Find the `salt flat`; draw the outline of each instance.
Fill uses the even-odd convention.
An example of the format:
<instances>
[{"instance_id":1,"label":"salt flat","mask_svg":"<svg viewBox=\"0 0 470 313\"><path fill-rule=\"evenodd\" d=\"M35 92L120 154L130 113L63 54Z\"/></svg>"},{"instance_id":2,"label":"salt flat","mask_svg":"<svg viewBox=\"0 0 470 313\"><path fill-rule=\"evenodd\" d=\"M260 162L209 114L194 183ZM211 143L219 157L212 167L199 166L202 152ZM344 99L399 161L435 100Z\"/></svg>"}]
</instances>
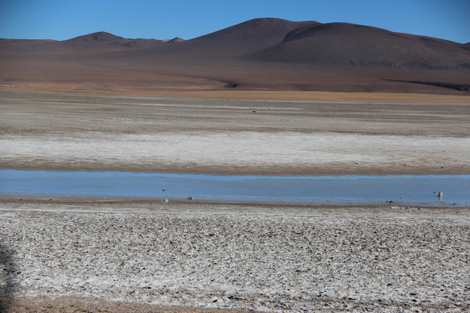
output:
<instances>
[{"instance_id":1,"label":"salt flat","mask_svg":"<svg viewBox=\"0 0 470 313\"><path fill-rule=\"evenodd\" d=\"M426 104L269 101L148 98L47 95L3 92L0 101L2 106L0 146L1 151L0 168L55 170L69 170L161 172L221 174L289 175L396 174L470 174L470 165L467 157L470 153L470 112L468 104Z\"/></svg>"},{"instance_id":2,"label":"salt flat","mask_svg":"<svg viewBox=\"0 0 470 313\"><path fill-rule=\"evenodd\" d=\"M317 174L342 174L357 173L366 174L382 172L397 173L423 173L427 171L435 174L443 167L454 173L469 170L467 157L470 153L470 138L379 136L325 133L314 133L310 134L294 132L267 133L257 132L236 132L214 133L206 131L184 133L166 133L138 135L79 134L72 137L64 136L4 136L0 140L3 167L32 169L36 167L48 169L89 170L114 170L129 169L138 171L206 173L217 174L223 173L234 174Z\"/></svg>"},{"instance_id":3,"label":"salt flat","mask_svg":"<svg viewBox=\"0 0 470 313\"><path fill-rule=\"evenodd\" d=\"M156 202L122 204L110 202L64 204L24 203L16 201L3 202L0 207L2 245L9 247L14 270L10 273L17 297L40 299L68 299L69 308L77 305L76 297L86 299L78 301L78 308L89 299L120 301L135 305L132 310L145 309L145 304L189 307L245 309L261 311L351 311L410 312L414 311L445 312L462 312L470 309L469 283L470 278L469 249L470 215L467 209L422 209L406 207L332 208L273 207L213 204L163 204ZM19 303L16 308L25 308ZM95 303L95 310L101 307Z\"/></svg>"},{"instance_id":4,"label":"salt flat","mask_svg":"<svg viewBox=\"0 0 470 313\"><path fill-rule=\"evenodd\" d=\"M191 311L217 309L272 311L357 311L404 312L408 311L461 312L469 310L469 212L466 208L436 209L397 207L338 208L316 207L269 207L244 205L171 203L107 200L33 199L3 198L0 207L0 228L3 257L2 285L18 300L11 308L15 312L84 310L95 312L106 309L113 312ZM0 92L0 169L121 171L230 174L284 175L407 174L470 174L470 104L458 103L337 102L223 100L48 94L21 92Z\"/></svg>"}]
</instances>

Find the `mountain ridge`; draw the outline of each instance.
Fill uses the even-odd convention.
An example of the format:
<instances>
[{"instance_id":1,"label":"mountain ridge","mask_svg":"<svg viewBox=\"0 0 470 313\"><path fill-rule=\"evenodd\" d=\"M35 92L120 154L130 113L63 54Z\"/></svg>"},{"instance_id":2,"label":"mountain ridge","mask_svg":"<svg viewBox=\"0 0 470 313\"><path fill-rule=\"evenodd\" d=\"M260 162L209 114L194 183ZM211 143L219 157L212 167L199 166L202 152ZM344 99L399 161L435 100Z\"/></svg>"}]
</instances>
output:
<instances>
[{"instance_id":1,"label":"mountain ridge","mask_svg":"<svg viewBox=\"0 0 470 313\"><path fill-rule=\"evenodd\" d=\"M178 37L164 40L150 39L135 39L125 38L103 31L88 34L61 41L41 40L21 40L15 43L27 51L36 49L38 53L50 50L46 53L65 53L74 51L85 52L108 52L131 49L154 49L155 55L167 56L174 60L180 54L182 59L205 63L226 60L230 58L259 62L290 63L336 66L360 66L438 69L470 69L470 43L462 44L437 38L393 32L385 29L349 23L322 23L314 21L295 22L276 18L257 18L227 28L188 40L184 40ZM164 46L170 44L179 43L178 48ZM7 45L7 40L1 39L0 44Z\"/></svg>"},{"instance_id":2,"label":"mountain ridge","mask_svg":"<svg viewBox=\"0 0 470 313\"><path fill-rule=\"evenodd\" d=\"M283 90L376 91L437 92L467 92L470 85L470 43L462 44L437 38L393 32L385 29L349 23L322 23L315 21L303 21L297 22L274 18L259 18L240 23L193 39L183 40L178 37L166 40L125 38L105 32L97 32L62 41L40 40L0 40L0 82L38 81L61 84L104 86L130 86L129 88L191 88L221 88L225 86L237 89Z\"/></svg>"}]
</instances>

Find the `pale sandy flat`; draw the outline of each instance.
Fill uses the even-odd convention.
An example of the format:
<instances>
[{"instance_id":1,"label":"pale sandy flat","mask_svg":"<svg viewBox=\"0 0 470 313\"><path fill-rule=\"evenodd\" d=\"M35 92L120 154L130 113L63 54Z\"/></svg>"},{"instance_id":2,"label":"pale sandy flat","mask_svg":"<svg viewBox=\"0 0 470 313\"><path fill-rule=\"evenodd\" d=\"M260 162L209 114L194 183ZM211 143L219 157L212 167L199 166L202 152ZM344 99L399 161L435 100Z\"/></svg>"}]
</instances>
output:
<instances>
[{"instance_id":1,"label":"pale sandy flat","mask_svg":"<svg viewBox=\"0 0 470 313\"><path fill-rule=\"evenodd\" d=\"M470 153L470 104L335 102L228 100L117 97L54 95L4 92L0 100L2 111L0 118L0 130L1 168L56 170L97 170L226 174L286 175L375 174L459 174L470 173L470 165L467 157Z\"/></svg>"}]
</instances>

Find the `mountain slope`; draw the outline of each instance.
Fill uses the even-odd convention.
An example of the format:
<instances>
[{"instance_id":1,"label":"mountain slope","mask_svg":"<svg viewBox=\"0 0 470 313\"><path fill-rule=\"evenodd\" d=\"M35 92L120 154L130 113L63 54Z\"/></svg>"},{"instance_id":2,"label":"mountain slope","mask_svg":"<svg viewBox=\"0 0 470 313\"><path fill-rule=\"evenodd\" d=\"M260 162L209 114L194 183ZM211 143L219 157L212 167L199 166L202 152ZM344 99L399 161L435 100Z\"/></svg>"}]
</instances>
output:
<instances>
[{"instance_id":1,"label":"mountain slope","mask_svg":"<svg viewBox=\"0 0 470 313\"><path fill-rule=\"evenodd\" d=\"M149 63L160 62L199 65L237 64L241 62L307 64L325 66L351 66L397 68L438 69L470 69L470 52L467 45L434 38L390 32L384 29L345 23L333 23L323 24L315 21L295 22L271 18L251 20L210 34L182 42L174 46L156 46L135 55ZM118 57L130 57L133 52L123 51Z\"/></svg>"},{"instance_id":2,"label":"mountain slope","mask_svg":"<svg viewBox=\"0 0 470 313\"><path fill-rule=\"evenodd\" d=\"M160 62L172 62L196 65L197 64L211 65L223 63L225 64L229 63L238 62L248 54L256 52L260 50L265 49L282 42L287 34L300 27L313 24L318 24L318 22L295 22L273 18L262 18L250 20L203 36L182 42L178 42L178 45L170 46L160 46L138 53L139 57L143 58L148 62L152 62L152 59ZM127 52L123 52L119 54L124 58Z\"/></svg>"},{"instance_id":3,"label":"mountain slope","mask_svg":"<svg viewBox=\"0 0 470 313\"><path fill-rule=\"evenodd\" d=\"M461 44L435 38L390 32L379 28L344 23L295 22L272 18L262 18L248 21L199 37L186 41L176 38L169 40L141 39L128 39L102 32L81 36L66 41L40 40L18 40L0 39L0 84L24 84L29 83L103 87L160 89L165 88L216 89L225 86L238 89L289 90L368 91L405 92L468 93L470 89L470 43Z\"/></svg>"},{"instance_id":4,"label":"mountain slope","mask_svg":"<svg viewBox=\"0 0 470 313\"><path fill-rule=\"evenodd\" d=\"M437 69L470 69L470 54L464 45L448 41L427 37L395 33L382 29L358 25L341 23L310 25L296 29L287 35L281 43L252 54L246 57L255 61L268 62L287 62L323 65L341 65L387 67Z\"/></svg>"},{"instance_id":5,"label":"mountain slope","mask_svg":"<svg viewBox=\"0 0 470 313\"><path fill-rule=\"evenodd\" d=\"M218 51L230 52L228 50L236 51L237 56L238 55L268 48L281 42L285 39L286 35L296 29L309 25L316 25L320 23L316 22L295 22L273 18L260 18L247 21L225 29L187 41L187 45L193 47L209 47Z\"/></svg>"}]
</instances>

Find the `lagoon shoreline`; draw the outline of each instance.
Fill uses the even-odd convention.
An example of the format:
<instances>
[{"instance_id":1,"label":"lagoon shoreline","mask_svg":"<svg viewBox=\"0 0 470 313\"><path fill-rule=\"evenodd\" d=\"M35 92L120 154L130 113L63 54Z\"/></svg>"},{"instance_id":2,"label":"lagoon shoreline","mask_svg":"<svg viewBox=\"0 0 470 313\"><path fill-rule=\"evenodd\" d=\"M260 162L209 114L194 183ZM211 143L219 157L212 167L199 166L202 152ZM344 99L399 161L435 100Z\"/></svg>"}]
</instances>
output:
<instances>
[{"instance_id":1,"label":"lagoon shoreline","mask_svg":"<svg viewBox=\"0 0 470 313\"><path fill-rule=\"evenodd\" d=\"M82 199L2 197L0 204L0 226L3 261L2 288L8 287L14 300L10 312L65 312L73 310L127 312L208 312L212 310L294 312L364 312L464 312L470 310L470 258L469 252L470 213L467 208L432 208L386 204L380 206L278 205L169 201L130 199ZM419 103L419 95L403 96L411 102L377 101L340 102L333 98L315 102L297 101L260 101L217 99L186 99L41 93L0 91L1 169L80 171L122 171L241 175L375 175L470 174L470 109L463 103Z\"/></svg>"}]
</instances>

